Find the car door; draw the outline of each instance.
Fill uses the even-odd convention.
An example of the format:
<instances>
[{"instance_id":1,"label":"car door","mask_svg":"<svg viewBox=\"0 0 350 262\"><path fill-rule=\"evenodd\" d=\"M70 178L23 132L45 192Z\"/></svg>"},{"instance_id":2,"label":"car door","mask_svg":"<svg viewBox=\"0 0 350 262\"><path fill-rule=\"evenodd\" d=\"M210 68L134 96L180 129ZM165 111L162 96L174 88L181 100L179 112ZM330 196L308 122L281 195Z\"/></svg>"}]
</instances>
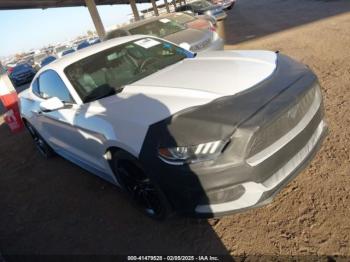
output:
<instances>
[{"instance_id":1,"label":"car door","mask_svg":"<svg viewBox=\"0 0 350 262\"><path fill-rule=\"evenodd\" d=\"M41 111L37 119L39 125L40 131L44 136L45 140L53 147L56 152L73 161L81 165L91 167L103 172L105 166L101 159L104 152L103 142L97 139L98 134L94 134L82 127L81 123L88 120L80 112L80 106L76 104L69 91L60 77L54 70L47 70L38 77L38 92L40 97L45 100L53 97L57 97L67 105L61 109L48 112L43 112Z\"/></svg>"}]
</instances>

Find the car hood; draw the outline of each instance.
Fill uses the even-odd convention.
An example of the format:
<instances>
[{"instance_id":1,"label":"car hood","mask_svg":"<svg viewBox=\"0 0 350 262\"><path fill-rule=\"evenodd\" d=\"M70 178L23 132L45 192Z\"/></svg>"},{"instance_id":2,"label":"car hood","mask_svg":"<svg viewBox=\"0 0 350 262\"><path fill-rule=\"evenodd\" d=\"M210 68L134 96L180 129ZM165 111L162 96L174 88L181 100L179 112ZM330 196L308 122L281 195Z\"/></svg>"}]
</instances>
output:
<instances>
[{"instance_id":1,"label":"car hood","mask_svg":"<svg viewBox=\"0 0 350 262\"><path fill-rule=\"evenodd\" d=\"M276 53L265 51L217 51L215 52L208 52L204 55L200 55L193 59L186 59L178 63L168 67L132 84L125 86L122 92L118 93L117 95L98 100L89 104L89 112L92 114L108 114L110 119L115 119L117 124L119 118L123 118L125 113L128 112L128 121L134 122L140 125L147 126L173 115L182 110L206 104L221 97L234 95L249 89L255 85L269 77L274 71L276 67ZM112 116L108 113L113 112Z\"/></svg>"},{"instance_id":2,"label":"car hood","mask_svg":"<svg viewBox=\"0 0 350 262\"><path fill-rule=\"evenodd\" d=\"M252 88L248 88L244 91L233 95L227 95L214 100L200 106L194 106L181 111L151 125L146 140L151 142L143 152L147 155L141 153L141 157L149 155L149 148L186 146L191 145L198 145L205 142L222 140L220 141L225 141L234 134L235 139L232 141L238 141L236 146L243 152L245 147L240 141L248 141L253 133L258 132L259 128L263 126L267 126L283 114L287 117L277 125L278 129L288 130L288 128L293 126L294 116L285 113L287 108L291 108L300 102L302 97L310 90L314 87L317 80L316 76L311 72L309 68L279 53L278 58L278 65L272 75ZM303 110L308 107L302 103L304 108L299 110ZM248 70L247 75L251 75Z\"/></svg>"},{"instance_id":3,"label":"car hood","mask_svg":"<svg viewBox=\"0 0 350 262\"><path fill-rule=\"evenodd\" d=\"M167 36L163 38L165 39L172 42L176 44L180 44L184 42L188 43L191 47L197 44L205 41L211 38L211 32L209 31L204 31L191 28L186 29L178 32Z\"/></svg>"},{"instance_id":4,"label":"car hood","mask_svg":"<svg viewBox=\"0 0 350 262\"><path fill-rule=\"evenodd\" d=\"M211 93L213 97L222 96L233 95L237 93L242 92L248 89L269 77L274 71L276 67L276 53L268 51L215 51L198 54L196 58L187 59L166 68L134 83L129 86L150 86L183 89L197 91L199 95L204 92Z\"/></svg>"},{"instance_id":5,"label":"car hood","mask_svg":"<svg viewBox=\"0 0 350 262\"><path fill-rule=\"evenodd\" d=\"M169 146L169 133L179 145L194 145L209 141L214 141L226 138L233 133L236 127L266 105L294 83L310 71L307 67L292 60L282 55L278 55L278 67L276 68L277 55L273 52L259 51L232 51L224 52L218 51L182 61L125 87L120 93L88 103L73 106L73 110L77 112L72 119L66 119L69 123L105 136L115 146L112 141L118 141L117 146L123 148L137 157L144 142L153 140L144 138L149 134L156 136L155 141ZM31 112L28 103L34 96L29 89L20 94L22 114ZM285 106L285 99L277 102ZM316 78L312 74L312 82ZM290 100L297 98L293 95ZM152 148L158 148L159 144Z\"/></svg>"}]
</instances>

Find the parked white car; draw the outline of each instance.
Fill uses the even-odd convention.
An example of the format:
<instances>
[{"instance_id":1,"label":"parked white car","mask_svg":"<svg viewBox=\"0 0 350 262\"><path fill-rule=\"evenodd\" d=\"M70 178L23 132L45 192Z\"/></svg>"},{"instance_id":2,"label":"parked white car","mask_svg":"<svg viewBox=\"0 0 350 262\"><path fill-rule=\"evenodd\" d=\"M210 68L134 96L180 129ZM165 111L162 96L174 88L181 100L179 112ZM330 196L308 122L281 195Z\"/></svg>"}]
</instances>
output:
<instances>
[{"instance_id":1,"label":"parked white car","mask_svg":"<svg viewBox=\"0 0 350 262\"><path fill-rule=\"evenodd\" d=\"M47 158L56 153L99 176L123 188L143 212L156 219L163 219L173 210L183 214L205 217L219 216L266 204L282 188L313 158L326 133L326 125L323 119L322 97L316 76L305 66L283 55L268 51L218 51L195 54L167 41L147 36L128 36L114 39L89 47L50 63L39 71L28 90L20 94L21 115L32 136L39 151Z\"/></svg>"},{"instance_id":2,"label":"parked white car","mask_svg":"<svg viewBox=\"0 0 350 262\"><path fill-rule=\"evenodd\" d=\"M71 49L71 47L67 45L60 45L55 47L54 46L53 53L59 58L61 58L62 57L64 52L67 50Z\"/></svg>"}]
</instances>

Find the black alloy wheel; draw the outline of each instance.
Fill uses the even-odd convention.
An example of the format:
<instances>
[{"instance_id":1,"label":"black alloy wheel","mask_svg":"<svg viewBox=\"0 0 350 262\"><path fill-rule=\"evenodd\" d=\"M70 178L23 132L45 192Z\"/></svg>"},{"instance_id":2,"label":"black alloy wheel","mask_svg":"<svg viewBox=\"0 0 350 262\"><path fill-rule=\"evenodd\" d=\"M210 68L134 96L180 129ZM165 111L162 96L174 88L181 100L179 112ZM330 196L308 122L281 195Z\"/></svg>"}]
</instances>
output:
<instances>
[{"instance_id":1,"label":"black alloy wheel","mask_svg":"<svg viewBox=\"0 0 350 262\"><path fill-rule=\"evenodd\" d=\"M135 158L126 153L122 152L117 152L114 156L113 167L116 174L118 180L121 184L124 190L128 193L136 207L140 210L145 214L150 217L157 220L163 220L168 217L170 209L168 202L163 194L160 190L151 180L142 169L140 165Z\"/></svg>"}]
</instances>

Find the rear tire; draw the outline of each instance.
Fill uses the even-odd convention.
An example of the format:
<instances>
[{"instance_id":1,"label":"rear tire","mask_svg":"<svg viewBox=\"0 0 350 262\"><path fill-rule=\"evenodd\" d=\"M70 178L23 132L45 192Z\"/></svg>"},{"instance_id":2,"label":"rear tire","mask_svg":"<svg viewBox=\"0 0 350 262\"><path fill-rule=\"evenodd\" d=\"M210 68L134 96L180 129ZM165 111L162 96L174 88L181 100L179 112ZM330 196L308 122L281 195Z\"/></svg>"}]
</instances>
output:
<instances>
[{"instance_id":1,"label":"rear tire","mask_svg":"<svg viewBox=\"0 0 350 262\"><path fill-rule=\"evenodd\" d=\"M157 185L148 176L137 159L131 155L123 151L118 151L113 154L112 163L112 167L115 174L124 191L131 197L133 203L139 211L153 219L161 221L169 217L171 213L171 208L168 201L163 193Z\"/></svg>"},{"instance_id":2,"label":"rear tire","mask_svg":"<svg viewBox=\"0 0 350 262\"><path fill-rule=\"evenodd\" d=\"M55 154L54 150L50 147L47 143L38 132L29 122L25 121L24 122L26 127L33 139L35 145L37 149L42 156L47 159L53 157Z\"/></svg>"}]
</instances>

